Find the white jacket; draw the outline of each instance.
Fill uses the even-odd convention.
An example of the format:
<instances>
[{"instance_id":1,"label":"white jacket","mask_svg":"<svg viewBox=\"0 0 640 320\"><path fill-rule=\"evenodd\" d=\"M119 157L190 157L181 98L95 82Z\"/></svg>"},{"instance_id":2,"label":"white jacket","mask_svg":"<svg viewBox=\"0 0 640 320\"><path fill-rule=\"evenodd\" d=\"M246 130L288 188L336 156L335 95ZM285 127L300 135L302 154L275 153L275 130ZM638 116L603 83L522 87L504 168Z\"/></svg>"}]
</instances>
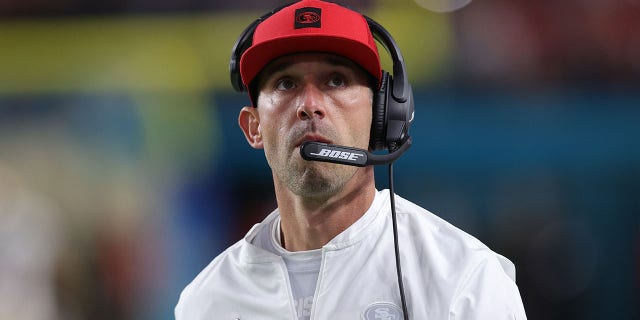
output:
<instances>
[{"instance_id":1,"label":"white jacket","mask_svg":"<svg viewBox=\"0 0 640 320\"><path fill-rule=\"evenodd\" d=\"M424 209L396 195L396 207L403 279L410 319L422 320L429 319L527 319L515 280L515 268L509 260L492 251L479 241ZM370 209L353 225L333 239L322 248L322 262L310 319L324 320L385 319L400 319L400 296L397 281L388 190L379 191ZM279 215L277 208L261 223L255 225L242 240L230 247L213 260L183 291L175 310L176 320L214 319L219 320L296 319L293 300L290 292L288 274L283 260L278 256L255 246L250 242L258 233L271 231L266 226Z\"/></svg>"}]
</instances>

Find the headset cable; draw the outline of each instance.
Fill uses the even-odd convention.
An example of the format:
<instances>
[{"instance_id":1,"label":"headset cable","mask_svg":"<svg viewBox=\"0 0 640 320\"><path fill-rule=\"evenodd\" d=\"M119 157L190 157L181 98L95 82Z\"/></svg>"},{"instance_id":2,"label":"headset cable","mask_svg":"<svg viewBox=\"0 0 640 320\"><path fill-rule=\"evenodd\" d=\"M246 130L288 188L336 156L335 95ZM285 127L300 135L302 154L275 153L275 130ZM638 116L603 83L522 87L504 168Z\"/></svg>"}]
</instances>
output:
<instances>
[{"instance_id":1,"label":"headset cable","mask_svg":"<svg viewBox=\"0 0 640 320\"><path fill-rule=\"evenodd\" d=\"M395 259L400 296L402 307L403 316L404 320L408 320L409 318L404 289L401 266L398 239L397 220L395 207L393 175L393 162L388 164L389 181L390 197L391 209L393 232L394 243Z\"/></svg>"}]
</instances>

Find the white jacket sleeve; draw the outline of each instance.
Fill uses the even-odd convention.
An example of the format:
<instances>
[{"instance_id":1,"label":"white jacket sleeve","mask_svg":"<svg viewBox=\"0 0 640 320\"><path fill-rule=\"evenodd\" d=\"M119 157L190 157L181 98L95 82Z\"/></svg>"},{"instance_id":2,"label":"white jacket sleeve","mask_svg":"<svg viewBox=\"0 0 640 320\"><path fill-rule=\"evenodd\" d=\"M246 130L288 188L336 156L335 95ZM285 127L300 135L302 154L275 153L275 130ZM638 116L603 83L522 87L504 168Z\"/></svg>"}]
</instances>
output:
<instances>
[{"instance_id":1,"label":"white jacket sleeve","mask_svg":"<svg viewBox=\"0 0 640 320\"><path fill-rule=\"evenodd\" d=\"M498 255L484 258L462 279L449 309L449 320L510 320L514 319L525 320L526 316L522 301L515 280L515 272L512 263Z\"/></svg>"}]
</instances>

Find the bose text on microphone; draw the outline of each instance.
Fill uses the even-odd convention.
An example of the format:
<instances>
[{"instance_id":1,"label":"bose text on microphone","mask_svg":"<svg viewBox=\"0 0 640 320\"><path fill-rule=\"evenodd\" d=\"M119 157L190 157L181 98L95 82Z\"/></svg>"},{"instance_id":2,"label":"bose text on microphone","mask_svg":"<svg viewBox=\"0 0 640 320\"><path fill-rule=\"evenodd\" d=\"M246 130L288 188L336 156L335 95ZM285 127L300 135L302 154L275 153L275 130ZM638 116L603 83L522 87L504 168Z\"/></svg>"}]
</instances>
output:
<instances>
[{"instance_id":1,"label":"bose text on microphone","mask_svg":"<svg viewBox=\"0 0 640 320\"><path fill-rule=\"evenodd\" d=\"M369 165L374 165L387 164L394 161L411 146L411 138L407 138L399 147L388 154L374 154L362 149L350 147L334 145L311 141L307 141L300 146L300 153L303 159L311 161L317 161L348 165L362 167Z\"/></svg>"}]
</instances>

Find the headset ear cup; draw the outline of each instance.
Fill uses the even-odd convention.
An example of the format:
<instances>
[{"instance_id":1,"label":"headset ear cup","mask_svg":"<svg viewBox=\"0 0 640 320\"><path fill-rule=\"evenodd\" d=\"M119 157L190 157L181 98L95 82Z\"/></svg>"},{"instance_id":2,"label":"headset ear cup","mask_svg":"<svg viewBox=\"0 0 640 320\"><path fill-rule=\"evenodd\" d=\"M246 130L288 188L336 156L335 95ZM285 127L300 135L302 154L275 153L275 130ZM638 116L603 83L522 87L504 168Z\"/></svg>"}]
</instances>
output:
<instances>
[{"instance_id":1,"label":"headset ear cup","mask_svg":"<svg viewBox=\"0 0 640 320\"><path fill-rule=\"evenodd\" d=\"M372 123L370 133L370 139L369 148L374 151L386 149L386 134L385 134L387 107L388 87L391 76L385 71L382 71L381 84L380 89L374 93L372 107Z\"/></svg>"}]
</instances>

